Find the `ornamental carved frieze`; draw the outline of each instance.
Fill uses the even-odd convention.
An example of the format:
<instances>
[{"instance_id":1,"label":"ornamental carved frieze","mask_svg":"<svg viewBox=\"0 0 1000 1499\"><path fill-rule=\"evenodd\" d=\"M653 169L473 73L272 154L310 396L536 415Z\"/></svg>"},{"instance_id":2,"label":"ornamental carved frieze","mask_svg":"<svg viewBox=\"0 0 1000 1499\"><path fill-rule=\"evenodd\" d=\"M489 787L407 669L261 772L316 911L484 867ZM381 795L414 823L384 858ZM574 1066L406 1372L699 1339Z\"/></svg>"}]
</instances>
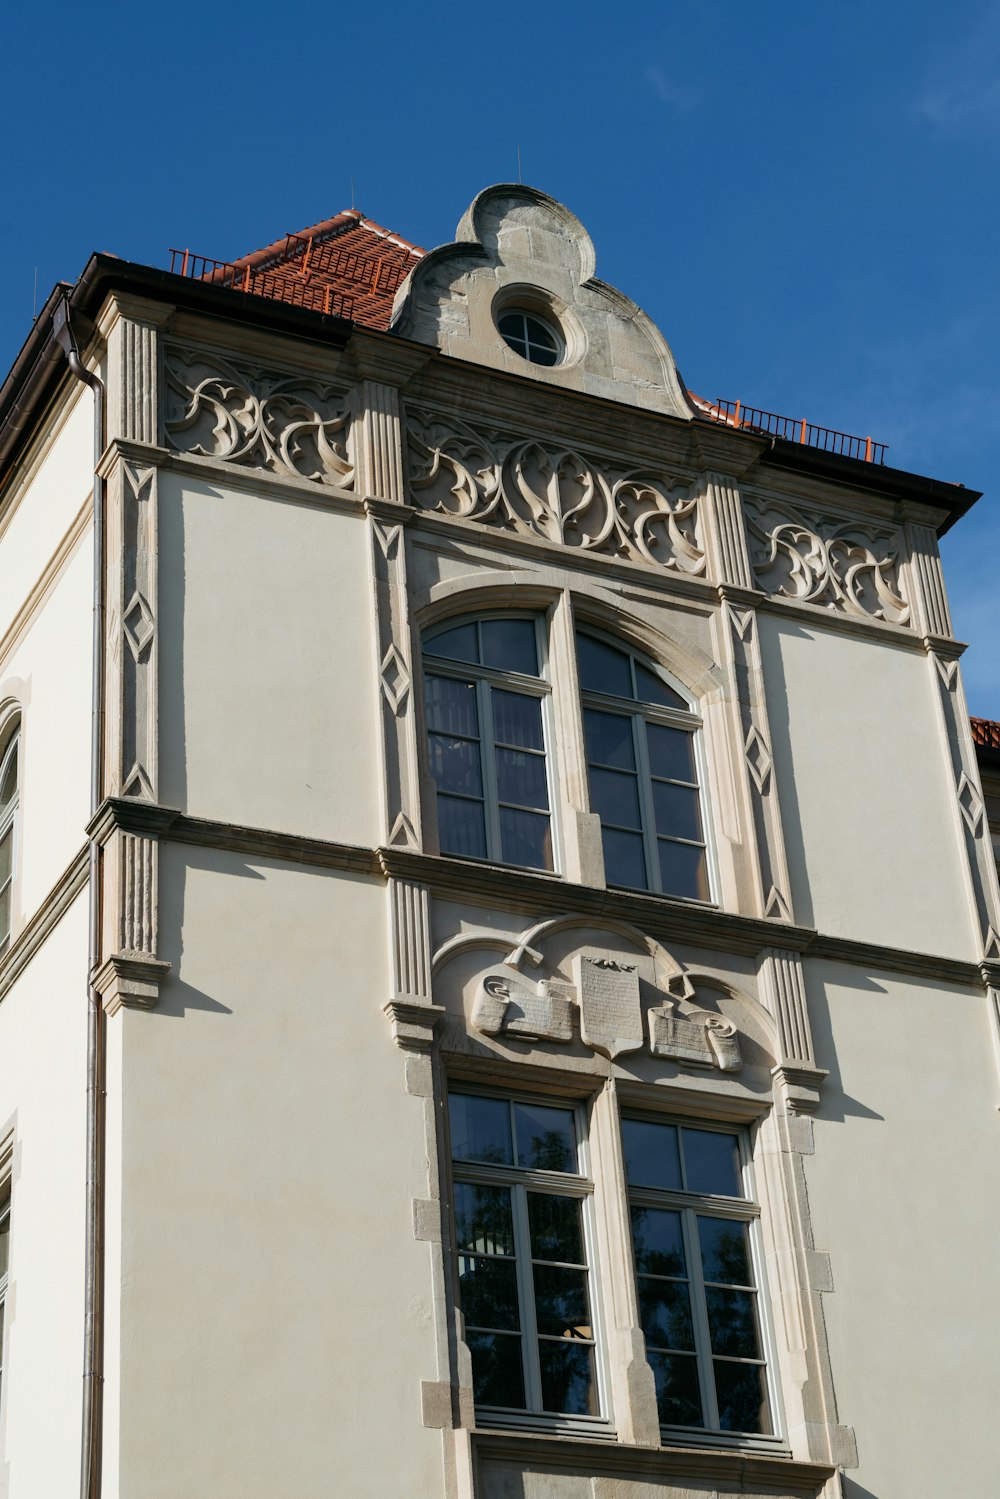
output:
<instances>
[{"instance_id":1,"label":"ornamental carved frieze","mask_svg":"<svg viewBox=\"0 0 1000 1499\"><path fill-rule=\"evenodd\" d=\"M174 450L348 489L353 488L354 468L349 448L350 412L345 392L318 378L229 361L221 355L169 345L165 353L165 441Z\"/></svg>"},{"instance_id":2,"label":"ornamental carved frieze","mask_svg":"<svg viewBox=\"0 0 1000 1499\"><path fill-rule=\"evenodd\" d=\"M654 564L688 575L703 575L706 564L698 513L700 485L611 463L562 444L494 430L476 430L452 416L445 417L410 407L407 414L408 488L417 508L537 537L567 546Z\"/></svg>"},{"instance_id":3,"label":"ornamental carved frieze","mask_svg":"<svg viewBox=\"0 0 1000 1499\"><path fill-rule=\"evenodd\" d=\"M799 510L781 501L746 499L745 513L755 584L766 593L852 615L907 625L911 623L911 611L901 578L904 544L901 532L893 526L852 519L843 520Z\"/></svg>"}]
</instances>

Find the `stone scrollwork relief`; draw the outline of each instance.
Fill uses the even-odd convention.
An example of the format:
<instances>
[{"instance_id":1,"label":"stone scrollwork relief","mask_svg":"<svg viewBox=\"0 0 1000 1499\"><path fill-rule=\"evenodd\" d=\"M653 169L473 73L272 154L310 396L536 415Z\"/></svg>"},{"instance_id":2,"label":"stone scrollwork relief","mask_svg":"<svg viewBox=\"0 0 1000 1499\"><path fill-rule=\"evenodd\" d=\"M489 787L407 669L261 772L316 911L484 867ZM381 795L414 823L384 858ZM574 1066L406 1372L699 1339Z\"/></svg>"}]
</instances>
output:
<instances>
[{"instance_id":1,"label":"stone scrollwork relief","mask_svg":"<svg viewBox=\"0 0 1000 1499\"><path fill-rule=\"evenodd\" d=\"M597 949L589 945L563 956L559 970L572 972L572 981L548 972L537 976L531 969L547 966L537 945L537 932L559 927L559 922L544 924L483 974L476 984L470 1017L472 1030L489 1037L568 1045L576 1041L611 1060L640 1051L685 1065L736 1073L743 1065L736 1025L728 1017L697 1004L694 985L688 975L653 942L646 952L631 953ZM457 947L474 945L475 939L462 939ZM437 966L447 954L447 948L438 954Z\"/></svg>"},{"instance_id":2,"label":"stone scrollwork relief","mask_svg":"<svg viewBox=\"0 0 1000 1499\"><path fill-rule=\"evenodd\" d=\"M751 561L757 586L764 592L849 614L904 625L911 624L911 607L904 593L901 572L905 555L902 535L896 527L859 520L836 520L826 516L803 512L781 502L746 499L745 506Z\"/></svg>"},{"instance_id":3,"label":"stone scrollwork relief","mask_svg":"<svg viewBox=\"0 0 1000 1499\"><path fill-rule=\"evenodd\" d=\"M700 485L676 482L667 476L619 468L552 441L539 441L497 431L479 432L451 416L446 418L410 407L407 414L408 483L413 502L418 508L538 537L567 546L654 564L688 575L703 575L706 564L698 511Z\"/></svg>"},{"instance_id":4,"label":"stone scrollwork relief","mask_svg":"<svg viewBox=\"0 0 1000 1499\"><path fill-rule=\"evenodd\" d=\"M169 345L165 354L166 395L165 440L174 450L293 476L329 486L353 489L354 467L350 450L350 409L344 392L317 377L276 371L229 361L216 352L202 352Z\"/></svg>"}]
</instances>

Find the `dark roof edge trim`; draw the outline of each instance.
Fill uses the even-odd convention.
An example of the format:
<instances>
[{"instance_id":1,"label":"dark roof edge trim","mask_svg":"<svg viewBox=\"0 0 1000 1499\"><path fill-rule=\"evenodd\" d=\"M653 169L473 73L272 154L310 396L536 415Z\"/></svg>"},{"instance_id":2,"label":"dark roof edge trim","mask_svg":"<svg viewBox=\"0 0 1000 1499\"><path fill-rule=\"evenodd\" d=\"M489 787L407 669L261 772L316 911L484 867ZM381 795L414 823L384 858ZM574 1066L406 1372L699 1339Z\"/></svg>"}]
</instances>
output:
<instances>
[{"instance_id":1,"label":"dark roof edge trim","mask_svg":"<svg viewBox=\"0 0 1000 1499\"><path fill-rule=\"evenodd\" d=\"M231 321L247 323L343 347L355 325L351 320L232 290L102 254L94 254L88 262L77 284L56 283L0 389L0 487L28 441L32 423L50 402L67 371L62 351L52 334L53 313L62 296L68 295L71 313L93 321L109 292L120 290Z\"/></svg>"},{"instance_id":2,"label":"dark roof edge trim","mask_svg":"<svg viewBox=\"0 0 1000 1499\"><path fill-rule=\"evenodd\" d=\"M773 438L769 449L761 455L760 464L804 473L901 500L910 500L946 511L945 518L937 528L938 535L944 535L981 497L981 492L962 485L934 479L906 471L837 454L779 438Z\"/></svg>"}]
</instances>

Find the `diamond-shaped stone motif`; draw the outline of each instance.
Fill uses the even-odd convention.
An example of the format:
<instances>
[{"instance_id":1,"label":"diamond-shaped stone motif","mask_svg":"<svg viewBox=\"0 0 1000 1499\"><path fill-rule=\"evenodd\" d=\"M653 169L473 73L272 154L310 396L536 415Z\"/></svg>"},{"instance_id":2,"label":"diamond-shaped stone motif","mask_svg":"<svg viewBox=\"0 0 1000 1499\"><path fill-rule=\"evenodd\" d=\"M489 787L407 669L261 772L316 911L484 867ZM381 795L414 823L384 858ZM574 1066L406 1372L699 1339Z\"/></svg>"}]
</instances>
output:
<instances>
[{"instance_id":1,"label":"diamond-shaped stone motif","mask_svg":"<svg viewBox=\"0 0 1000 1499\"><path fill-rule=\"evenodd\" d=\"M982 825L983 813L983 804L978 792L973 784L963 772L959 782L958 791L958 801L967 824L974 835L978 836Z\"/></svg>"},{"instance_id":2,"label":"diamond-shaped stone motif","mask_svg":"<svg viewBox=\"0 0 1000 1499\"><path fill-rule=\"evenodd\" d=\"M400 653L394 645L390 645L383 659L381 667L381 679L383 691L394 713L398 714L408 694L410 683L409 671Z\"/></svg>"},{"instance_id":3,"label":"diamond-shaped stone motif","mask_svg":"<svg viewBox=\"0 0 1000 1499\"><path fill-rule=\"evenodd\" d=\"M152 639L154 632L154 627L151 612L140 594L135 593L123 618L124 631L136 661L142 656Z\"/></svg>"},{"instance_id":4,"label":"diamond-shaped stone motif","mask_svg":"<svg viewBox=\"0 0 1000 1499\"><path fill-rule=\"evenodd\" d=\"M768 749L761 735L755 727L751 727L745 743L745 758L759 792L763 793L767 787L771 772L772 760Z\"/></svg>"}]
</instances>

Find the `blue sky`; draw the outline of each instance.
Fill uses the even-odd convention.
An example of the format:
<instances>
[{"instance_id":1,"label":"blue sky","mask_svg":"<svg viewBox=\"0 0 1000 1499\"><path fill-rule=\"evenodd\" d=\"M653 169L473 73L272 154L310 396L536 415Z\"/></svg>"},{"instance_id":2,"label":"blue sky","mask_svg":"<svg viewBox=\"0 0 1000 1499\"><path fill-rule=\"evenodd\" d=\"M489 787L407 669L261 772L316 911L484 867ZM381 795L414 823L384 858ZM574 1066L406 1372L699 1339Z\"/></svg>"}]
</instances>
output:
<instances>
[{"instance_id":1,"label":"blue sky","mask_svg":"<svg viewBox=\"0 0 1000 1499\"><path fill-rule=\"evenodd\" d=\"M482 185L515 177L520 146L524 179L565 201L588 226L598 250L598 274L634 297L664 330L690 387L888 442L893 465L984 490L984 499L942 544L958 637L974 642L963 663L971 711L1000 719L1000 618L994 581L1000 541L1000 279L997 275L1000 143L1000 6L980 0L960 7L912 0L673 4L671 0L483 5L350 5L293 11L248 0L234 8L57 4L7 9L0 62L6 141L0 223L0 366L6 370L31 325L36 270L40 306L55 279L75 279L94 248L162 267L172 245L228 259L350 206L352 176L358 208L425 247L450 239L463 209Z\"/></svg>"}]
</instances>

